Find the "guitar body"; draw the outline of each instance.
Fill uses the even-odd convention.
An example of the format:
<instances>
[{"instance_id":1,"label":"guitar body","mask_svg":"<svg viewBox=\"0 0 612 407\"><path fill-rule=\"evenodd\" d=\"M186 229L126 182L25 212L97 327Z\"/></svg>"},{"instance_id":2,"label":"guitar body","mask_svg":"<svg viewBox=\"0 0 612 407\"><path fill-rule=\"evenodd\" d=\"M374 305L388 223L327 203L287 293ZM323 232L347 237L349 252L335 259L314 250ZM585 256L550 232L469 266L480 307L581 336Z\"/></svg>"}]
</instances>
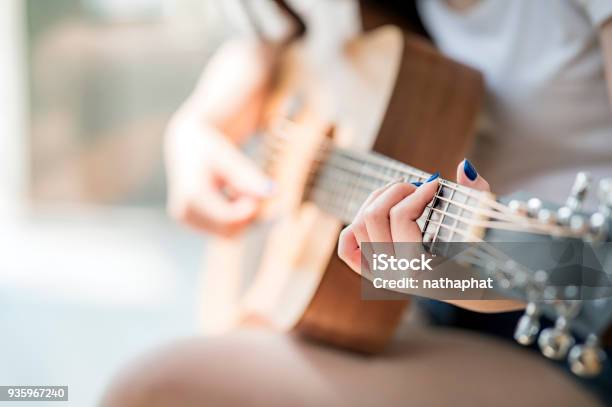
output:
<instances>
[{"instance_id":1,"label":"guitar body","mask_svg":"<svg viewBox=\"0 0 612 407\"><path fill-rule=\"evenodd\" d=\"M257 324L284 331L295 331L308 337L348 349L369 353L381 350L392 336L409 301L405 299L382 301L362 300L360 276L350 270L336 255L336 243L343 223L304 198L309 178L321 154L321 146L329 142L356 150L375 151L430 172L438 171L452 180L457 163L463 159L470 144L483 95L483 85L480 73L443 56L424 40L388 26L365 33L348 44L342 53L322 64L310 64L311 57L297 42L285 51L279 67L279 78L270 97L264 123L265 133L272 135L273 157L265 164L269 173L279 186L278 194L270 203L260 223L236 238L215 240L208 247L202 290L202 313L205 332L210 334L221 333L241 324ZM290 118L299 130L278 123L281 117Z\"/></svg>"}]
</instances>

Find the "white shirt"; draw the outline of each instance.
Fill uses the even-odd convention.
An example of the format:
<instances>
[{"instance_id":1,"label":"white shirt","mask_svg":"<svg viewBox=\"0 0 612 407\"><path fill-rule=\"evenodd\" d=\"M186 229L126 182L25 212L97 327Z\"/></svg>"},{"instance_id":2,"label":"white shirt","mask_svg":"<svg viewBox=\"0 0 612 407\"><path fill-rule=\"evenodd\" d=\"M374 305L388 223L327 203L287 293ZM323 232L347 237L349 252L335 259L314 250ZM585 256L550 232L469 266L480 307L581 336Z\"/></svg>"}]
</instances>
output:
<instances>
[{"instance_id":1,"label":"white shirt","mask_svg":"<svg viewBox=\"0 0 612 407\"><path fill-rule=\"evenodd\" d=\"M519 190L530 192L535 196L561 203L565 200L577 171L587 170L592 172L595 180L602 177L612 177L612 115L604 74L604 64L597 29L607 18L612 17L612 0L483 0L465 11L454 11L442 0L420 0L418 6L425 25L442 51L453 58L479 69L484 74L487 88L485 119L487 125L483 128L470 157L478 170L490 183L494 192L507 193Z\"/></svg>"}]
</instances>

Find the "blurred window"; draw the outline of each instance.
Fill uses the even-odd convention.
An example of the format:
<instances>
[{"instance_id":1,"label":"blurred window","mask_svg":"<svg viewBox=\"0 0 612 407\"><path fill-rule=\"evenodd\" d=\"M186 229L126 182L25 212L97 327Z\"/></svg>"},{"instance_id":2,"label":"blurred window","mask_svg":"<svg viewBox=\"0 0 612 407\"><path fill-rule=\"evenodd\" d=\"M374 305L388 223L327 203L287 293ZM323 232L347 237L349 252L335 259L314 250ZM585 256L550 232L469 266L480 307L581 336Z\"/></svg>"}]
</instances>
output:
<instances>
[{"instance_id":1,"label":"blurred window","mask_svg":"<svg viewBox=\"0 0 612 407\"><path fill-rule=\"evenodd\" d=\"M164 184L161 150L163 131L169 116L189 94L210 54L227 34L217 0L26 0L27 35L27 56L29 61L30 117L30 198L37 204L65 203L161 206L164 201Z\"/></svg>"}]
</instances>

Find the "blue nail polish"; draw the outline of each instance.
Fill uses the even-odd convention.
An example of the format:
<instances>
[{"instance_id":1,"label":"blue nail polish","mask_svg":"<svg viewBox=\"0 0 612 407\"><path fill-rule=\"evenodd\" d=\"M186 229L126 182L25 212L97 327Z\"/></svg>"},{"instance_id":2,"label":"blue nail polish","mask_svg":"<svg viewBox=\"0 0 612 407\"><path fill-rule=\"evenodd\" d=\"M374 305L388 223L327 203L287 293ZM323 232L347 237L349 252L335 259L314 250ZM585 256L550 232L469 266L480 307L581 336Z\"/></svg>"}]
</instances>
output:
<instances>
[{"instance_id":1,"label":"blue nail polish","mask_svg":"<svg viewBox=\"0 0 612 407\"><path fill-rule=\"evenodd\" d=\"M464 172L467 177L472 181L477 180L475 179L479 176L475 168L471 163L469 160L465 159L464 162Z\"/></svg>"},{"instance_id":2,"label":"blue nail polish","mask_svg":"<svg viewBox=\"0 0 612 407\"><path fill-rule=\"evenodd\" d=\"M438 178L440 174L438 173L440 172L437 172L433 174L425 181L428 183L433 181Z\"/></svg>"},{"instance_id":3,"label":"blue nail polish","mask_svg":"<svg viewBox=\"0 0 612 407\"><path fill-rule=\"evenodd\" d=\"M412 182L411 184L417 187L419 187L424 183L420 182L416 181L418 182Z\"/></svg>"}]
</instances>

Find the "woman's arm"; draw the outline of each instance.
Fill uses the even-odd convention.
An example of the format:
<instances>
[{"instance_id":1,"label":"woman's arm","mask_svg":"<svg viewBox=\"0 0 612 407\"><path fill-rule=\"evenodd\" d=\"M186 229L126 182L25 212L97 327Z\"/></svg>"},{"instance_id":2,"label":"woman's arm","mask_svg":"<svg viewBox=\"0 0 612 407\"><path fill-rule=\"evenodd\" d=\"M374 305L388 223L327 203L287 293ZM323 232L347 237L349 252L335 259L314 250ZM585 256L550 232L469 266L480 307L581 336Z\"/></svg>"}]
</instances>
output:
<instances>
[{"instance_id":1,"label":"woman's arm","mask_svg":"<svg viewBox=\"0 0 612 407\"><path fill-rule=\"evenodd\" d=\"M267 92L272 68L271 50L263 44L252 41L232 41L221 47L208 64L195 90L171 120L166 133L165 152L168 185L168 210L173 217L199 230L228 236L239 231L255 217L261 202L271 191L271 183L251 160L241 153L237 146L257 128Z\"/></svg>"}]
</instances>

